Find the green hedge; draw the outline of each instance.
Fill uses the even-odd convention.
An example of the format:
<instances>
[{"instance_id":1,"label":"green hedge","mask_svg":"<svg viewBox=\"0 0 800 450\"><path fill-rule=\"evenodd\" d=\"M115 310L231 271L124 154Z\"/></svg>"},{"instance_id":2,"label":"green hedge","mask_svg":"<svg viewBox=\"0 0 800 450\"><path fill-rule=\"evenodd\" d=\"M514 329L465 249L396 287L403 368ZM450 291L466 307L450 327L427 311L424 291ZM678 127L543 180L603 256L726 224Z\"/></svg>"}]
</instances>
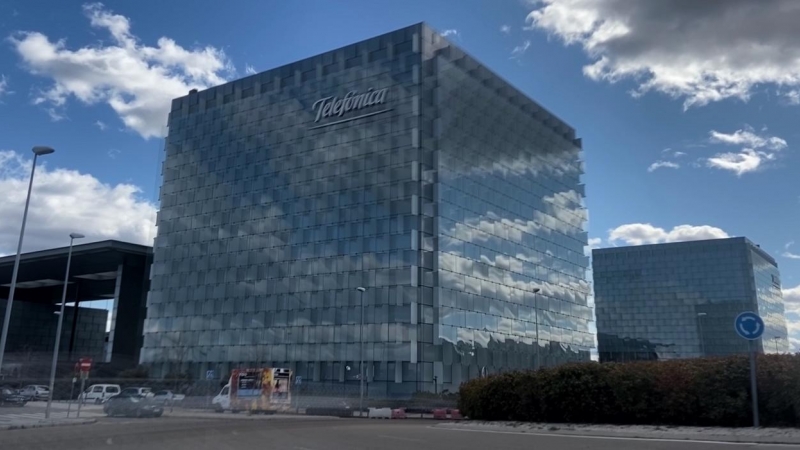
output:
<instances>
[{"instance_id":1,"label":"green hedge","mask_svg":"<svg viewBox=\"0 0 800 450\"><path fill-rule=\"evenodd\" d=\"M734 357L624 363L575 363L536 371L510 372L469 381L460 387L459 406L462 413L475 420L509 420L516 421L629 424L659 424L713 426L748 426L752 424L749 382L749 359L745 356ZM800 426L800 355L762 355L758 357L759 408L762 426Z\"/></svg>"}]
</instances>

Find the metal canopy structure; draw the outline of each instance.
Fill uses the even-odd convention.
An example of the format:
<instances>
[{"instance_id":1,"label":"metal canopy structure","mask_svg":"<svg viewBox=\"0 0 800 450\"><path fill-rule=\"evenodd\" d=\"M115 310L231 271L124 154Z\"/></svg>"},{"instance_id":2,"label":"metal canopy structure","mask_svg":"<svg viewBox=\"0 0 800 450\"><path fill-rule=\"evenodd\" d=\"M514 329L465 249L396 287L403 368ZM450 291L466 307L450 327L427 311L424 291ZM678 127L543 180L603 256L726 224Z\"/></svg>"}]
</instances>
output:
<instances>
[{"instance_id":1,"label":"metal canopy structure","mask_svg":"<svg viewBox=\"0 0 800 450\"><path fill-rule=\"evenodd\" d=\"M68 351L70 360L81 356L72 354L81 330L76 329L79 319L81 302L96 300L112 300L111 325L102 360L106 362L118 362L125 365L138 363L142 339L143 322L146 315L146 296L149 289L149 271L152 260L152 247L113 240L74 245L66 302L75 304L77 313L72 315L71 323L65 321L65 333L68 329L70 337L62 344L62 351ZM12 311L11 330L25 326L25 318L15 313L20 302L52 305L59 305L68 251L68 246L22 254L16 288L15 301ZM0 299L8 299L15 255L0 258ZM10 334L8 353L12 357L14 348ZM53 334L53 330L42 330Z\"/></svg>"}]
</instances>

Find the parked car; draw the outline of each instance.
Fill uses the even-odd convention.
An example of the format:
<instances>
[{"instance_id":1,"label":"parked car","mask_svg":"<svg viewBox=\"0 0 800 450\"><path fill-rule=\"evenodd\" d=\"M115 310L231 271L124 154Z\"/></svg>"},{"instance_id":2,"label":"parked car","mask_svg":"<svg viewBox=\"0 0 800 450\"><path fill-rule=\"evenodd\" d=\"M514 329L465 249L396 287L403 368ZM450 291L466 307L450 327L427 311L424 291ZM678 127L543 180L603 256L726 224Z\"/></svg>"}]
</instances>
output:
<instances>
[{"instance_id":1,"label":"parked car","mask_svg":"<svg viewBox=\"0 0 800 450\"><path fill-rule=\"evenodd\" d=\"M30 385L23 387L19 394L26 398L27 401L43 400L47 400L49 393L49 387L42 385Z\"/></svg>"},{"instance_id":2,"label":"parked car","mask_svg":"<svg viewBox=\"0 0 800 450\"><path fill-rule=\"evenodd\" d=\"M16 406L23 407L27 402L26 398L15 391L9 388L2 388L0 391L0 406Z\"/></svg>"},{"instance_id":3,"label":"parked car","mask_svg":"<svg viewBox=\"0 0 800 450\"><path fill-rule=\"evenodd\" d=\"M103 408L104 413L111 417L119 415L137 417L159 417L164 413L163 404L150 398L134 394L119 394L107 400Z\"/></svg>"},{"instance_id":4,"label":"parked car","mask_svg":"<svg viewBox=\"0 0 800 450\"><path fill-rule=\"evenodd\" d=\"M152 389L149 387L129 387L122 390L119 395L139 395L145 397L153 397Z\"/></svg>"},{"instance_id":5,"label":"parked car","mask_svg":"<svg viewBox=\"0 0 800 450\"><path fill-rule=\"evenodd\" d=\"M230 395L229 393L230 389L230 385L225 385L222 389L219 394L215 396L212 400L212 405L216 412L223 412L230 409Z\"/></svg>"},{"instance_id":6,"label":"parked car","mask_svg":"<svg viewBox=\"0 0 800 450\"><path fill-rule=\"evenodd\" d=\"M163 391L158 391L154 393L152 398L157 401L164 403L168 403L170 404L184 400L185 395L181 394L177 394L172 391L168 390L161 390Z\"/></svg>"},{"instance_id":7,"label":"parked car","mask_svg":"<svg viewBox=\"0 0 800 450\"><path fill-rule=\"evenodd\" d=\"M93 401L96 403L102 403L109 398L119 394L121 391L120 385L104 384L97 384L89 387L84 392L80 394L79 399L84 402L89 401Z\"/></svg>"}]
</instances>

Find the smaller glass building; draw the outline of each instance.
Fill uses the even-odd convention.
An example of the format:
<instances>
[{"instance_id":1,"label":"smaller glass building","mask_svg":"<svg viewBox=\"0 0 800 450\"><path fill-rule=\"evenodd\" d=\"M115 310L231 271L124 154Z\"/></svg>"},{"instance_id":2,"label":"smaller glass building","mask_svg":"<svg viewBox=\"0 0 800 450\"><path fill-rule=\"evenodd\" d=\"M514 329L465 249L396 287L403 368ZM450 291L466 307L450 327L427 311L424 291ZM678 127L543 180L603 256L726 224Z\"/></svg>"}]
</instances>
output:
<instances>
[{"instance_id":1,"label":"smaller glass building","mask_svg":"<svg viewBox=\"0 0 800 450\"><path fill-rule=\"evenodd\" d=\"M779 271L775 260L745 237L601 249L593 250L593 265L599 357L601 362L680 358L727 355L748 352L748 342L736 335L733 324L736 316L743 311L756 311L765 321L766 329L762 339L757 342L759 352L774 353L787 351L788 345Z\"/></svg>"}]
</instances>

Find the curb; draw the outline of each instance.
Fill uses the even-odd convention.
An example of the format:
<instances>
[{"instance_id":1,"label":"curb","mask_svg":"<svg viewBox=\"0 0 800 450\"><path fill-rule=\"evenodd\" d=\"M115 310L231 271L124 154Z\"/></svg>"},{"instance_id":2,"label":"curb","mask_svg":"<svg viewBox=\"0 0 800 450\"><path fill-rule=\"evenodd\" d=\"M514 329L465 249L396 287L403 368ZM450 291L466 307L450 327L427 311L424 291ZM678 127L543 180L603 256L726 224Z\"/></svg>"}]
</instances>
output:
<instances>
[{"instance_id":1,"label":"curb","mask_svg":"<svg viewBox=\"0 0 800 450\"><path fill-rule=\"evenodd\" d=\"M581 438L632 439L660 441L746 444L771 445L800 445L800 437L783 438L776 436L756 436L736 433L737 429L732 428L730 434L705 434L699 431L695 433L679 432L664 432L640 430L625 431L621 430L584 430L563 424L555 424L542 428L528 428L523 426L507 424L501 424L491 425L483 423L446 422L434 425L431 427L446 430L498 433L527 434L541 436L549 435ZM775 427L774 431L783 430ZM770 429L760 429L765 431Z\"/></svg>"},{"instance_id":2,"label":"curb","mask_svg":"<svg viewBox=\"0 0 800 450\"><path fill-rule=\"evenodd\" d=\"M67 422L63 421L39 422L31 422L15 424L0 425L0 431L25 429L70 426L84 425L96 423L98 419L75 419L77 420Z\"/></svg>"}]
</instances>

